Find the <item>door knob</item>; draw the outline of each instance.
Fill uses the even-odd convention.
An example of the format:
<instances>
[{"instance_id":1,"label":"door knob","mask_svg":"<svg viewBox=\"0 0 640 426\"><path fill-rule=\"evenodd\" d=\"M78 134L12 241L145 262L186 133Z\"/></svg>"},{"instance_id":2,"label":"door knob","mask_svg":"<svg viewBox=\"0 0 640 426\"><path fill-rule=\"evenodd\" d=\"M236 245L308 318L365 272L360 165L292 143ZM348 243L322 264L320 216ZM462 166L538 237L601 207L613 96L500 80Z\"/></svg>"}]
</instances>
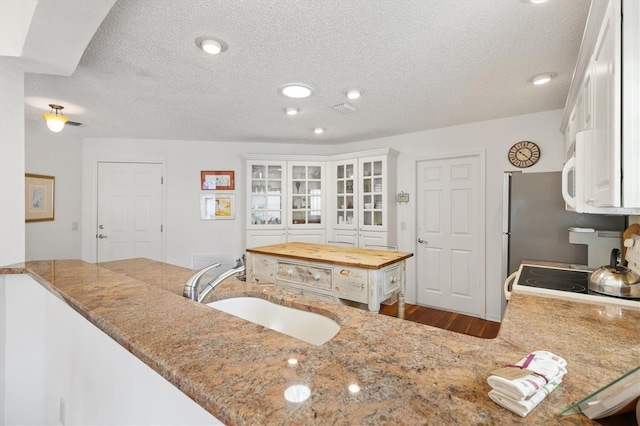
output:
<instances>
[{"instance_id":1,"label":"door knob","mask_svg":"<svg viewBox=\"0 0 640 426\"><path fill-rule=\"evenodd\" d=\"M418 238L418 242L421 244L428 244L428 242L420 238Z\"/></svg>"},{"instance_id":2,"label":"door knob","mask_svg":"<svg viewBox=\"0 0 640 426\"><path fill-rule=\"evenodd\" d=\"M96 238L103 239L107 238L107 236L103 234L100 234L96 236L98 237Z\"/></svg>"}]
</instances>

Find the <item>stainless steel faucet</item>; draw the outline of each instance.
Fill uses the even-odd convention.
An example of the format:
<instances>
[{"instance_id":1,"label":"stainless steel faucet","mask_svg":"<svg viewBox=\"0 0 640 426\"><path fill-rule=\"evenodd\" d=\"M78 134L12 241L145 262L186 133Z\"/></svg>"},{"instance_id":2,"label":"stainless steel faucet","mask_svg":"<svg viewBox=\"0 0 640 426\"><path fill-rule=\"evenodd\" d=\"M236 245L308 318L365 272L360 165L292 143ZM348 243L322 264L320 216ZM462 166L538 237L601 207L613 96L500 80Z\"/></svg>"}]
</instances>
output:
<instances>
[{"instance_id":1,"label":"stainless steel faucet","mask_svg":"<svg viewBox=\"0 0 640 426\"><path fill-rule=\"evenodd\" d=\"M194 274L185 282L184 290L183 293L184 297L201 303L207 295L226 279L234 275L240 275L240 279L244 281L244 272L246 268L245 263L245 258L244 254L241 258L237 259L235 265L230 269L222 273L208 283L206 287L201 291L199 290L200 282L204 276L206 274L213 269L220 267L222 263L216 263L205 267Z\"/></svg>"}]
</instances>

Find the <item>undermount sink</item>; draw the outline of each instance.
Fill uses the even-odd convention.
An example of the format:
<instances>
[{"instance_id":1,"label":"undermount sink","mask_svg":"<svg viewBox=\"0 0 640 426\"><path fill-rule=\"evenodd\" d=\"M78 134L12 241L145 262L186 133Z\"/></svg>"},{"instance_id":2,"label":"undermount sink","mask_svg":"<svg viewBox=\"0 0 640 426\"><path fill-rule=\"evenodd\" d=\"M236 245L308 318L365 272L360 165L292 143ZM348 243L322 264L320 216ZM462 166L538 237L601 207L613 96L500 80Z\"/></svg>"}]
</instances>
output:
<instances>
[{"instance_id":1,"label":"undermount sink","mask_svg":"<svg viewBox=\"0 0 640 426\"><path fill-rule=\"evenodd\" d=\"M340 329L339 325L333 320L322 315L276 304L263 299L251 297L235 297L212 302L205 305L273 330L318 346L324 344L336 335Z\"/></svg>"}]
</instances>

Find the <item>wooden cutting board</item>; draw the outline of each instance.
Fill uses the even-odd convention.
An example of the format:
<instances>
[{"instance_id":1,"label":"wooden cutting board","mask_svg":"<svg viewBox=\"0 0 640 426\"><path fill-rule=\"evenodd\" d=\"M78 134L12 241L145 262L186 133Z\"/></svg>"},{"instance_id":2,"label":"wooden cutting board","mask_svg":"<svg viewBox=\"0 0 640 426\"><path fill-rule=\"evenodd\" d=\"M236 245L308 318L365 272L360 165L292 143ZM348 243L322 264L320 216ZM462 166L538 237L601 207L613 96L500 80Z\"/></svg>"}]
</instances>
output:
<instances>
[{"instance_id":1,"label":"wooden cutting board","mask_svg":"<svg viewBox=\"0 0 640 426\"><path fill-rule=\"evenodd\" d=\"M629 238L634 234L640 235L640 224L632 224L623 232L622 241L623 245L622 246L622 251L621 264L626 266L627 265L627 261L625 260L626 254L626 247L624 247L624 241Z\"/></svg>"}]
</instances>

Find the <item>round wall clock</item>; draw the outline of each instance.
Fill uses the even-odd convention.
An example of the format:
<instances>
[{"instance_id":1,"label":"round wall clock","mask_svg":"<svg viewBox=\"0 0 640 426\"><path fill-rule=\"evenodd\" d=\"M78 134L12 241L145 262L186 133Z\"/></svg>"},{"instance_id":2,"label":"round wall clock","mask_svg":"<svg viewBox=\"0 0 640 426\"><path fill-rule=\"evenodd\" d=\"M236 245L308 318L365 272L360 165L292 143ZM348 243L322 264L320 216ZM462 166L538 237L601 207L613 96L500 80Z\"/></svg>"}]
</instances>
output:
<instances>
[{"instance_id":1,"label":"round wall clock","mask_svg":"<svg viewBox=\"0 0 640 426\"><path fill-rule=\"evenodd\" d=\"M508 158L511 164L519 168L526 168L535 164L540 159L540 148L534 142L526 141L522 141L513 145L508 152Z\"/></svg>"}]
</instances>

